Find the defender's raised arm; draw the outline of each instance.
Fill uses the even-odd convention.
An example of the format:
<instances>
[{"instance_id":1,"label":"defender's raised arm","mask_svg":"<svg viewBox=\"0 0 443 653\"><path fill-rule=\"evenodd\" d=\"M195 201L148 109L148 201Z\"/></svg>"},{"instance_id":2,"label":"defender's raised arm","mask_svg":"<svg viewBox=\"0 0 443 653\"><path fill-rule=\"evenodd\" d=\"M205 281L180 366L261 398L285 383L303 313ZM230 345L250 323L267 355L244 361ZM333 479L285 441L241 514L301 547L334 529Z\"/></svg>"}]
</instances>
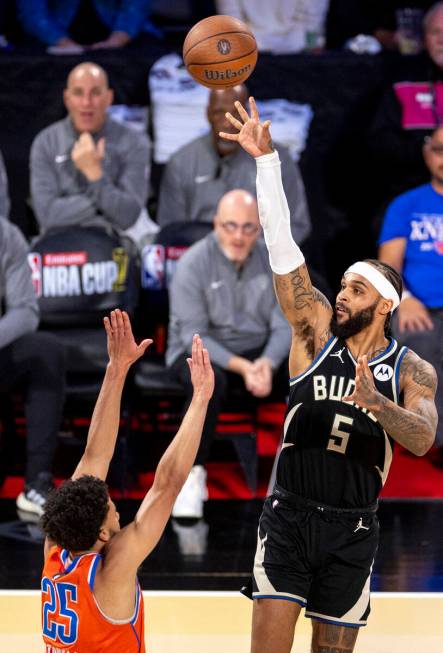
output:
<instances>
[{"instance_id":1,"label":"defender's raised arm","mask_svg":"<svg viewBox=\"0 0 443 653\"><path fill-rule=\"evenodd\" d=\"M270 130L270 121L260 122L258 111L254 100L251 96L250 101L251 113L250 117L240 102L234 103L241 121L230 114L226 114L231 124L239 130L237 134L231 134L220 132L220 136L229 140L235 140L252 156L256 159L257 169L257 197L260 220L269 254L270 264L274 274L274 280L277 297L282 310L293 330L293 339L290 360L290 374L296 375L305 369L312 361L317 351L322 348L329 336L329 324L332 312L330 305L326 298L312 286L303 254L293 238L290 225L290 213L282 182L280 162L278 154L273 148Z\"/></svg>"}]
</instances>

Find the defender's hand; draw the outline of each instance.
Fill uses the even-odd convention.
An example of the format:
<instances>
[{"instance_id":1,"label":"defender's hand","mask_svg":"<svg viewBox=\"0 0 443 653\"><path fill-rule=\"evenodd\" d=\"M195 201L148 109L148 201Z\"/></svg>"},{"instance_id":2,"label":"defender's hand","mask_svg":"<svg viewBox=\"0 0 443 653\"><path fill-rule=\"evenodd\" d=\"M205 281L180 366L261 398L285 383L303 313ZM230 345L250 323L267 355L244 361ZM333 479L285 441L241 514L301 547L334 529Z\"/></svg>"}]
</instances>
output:
<instances>
[{"instance_id":1,"label":"defender's hand","mask_svg":"<svg viewBox=\"0 0 443 653\"><path fill-rule=\"evenodd\" d=\"M202 340L198 334L194 334L192 348L192 358L187 358L187 362L190 369L192 383L195 397L209 402L213 394L215 381L214 375L208 351L203 346Z\"/></svg>"},{"instance_id":2,"label":"defender's hand","mask_svg":"<svg viewBox=\"0 0 443 653\"><path fill-rule=\"evenodd\" d=\"M238 100L234 103L242 122L234 117L230 112L225 114L231 124L238 129L238 133L234 134L219 132L221 138L238 142L247 153L256 158L273 152L272 139L269 129L271 122L268 120L261 124L254 97L249 97L251 112L250 116Z\"/></svg>"},{"instance_id":3,"label":"defender's hand","mask_svg":"<svg viewBox=\"0 0 443 653\"><path fill-rule=\"evenodd\" d=\"M128 314L120 309L111 310L110 318L104 317L104 324L107 335L107 344L109 359L109 364L123 369L127 369L144 354L149 345L154 341L150 339L146 339L137 345L134 338Z\"/></svg>"},{"instance_id":4,"label":"defender's hand","mask_svg":"<svg viewBox=\"0 0 443 653\"><path fill-rule=\"evenodd\" d=\"M376 410L380 405L380 395L376 388L372 373L369 367L366 354L358 358L358 362L356 366L355 379L355 387L354 391L351 395L342 397L342 400L356 403L359 407L371 410Z\"/></svg>"}]
</instances>

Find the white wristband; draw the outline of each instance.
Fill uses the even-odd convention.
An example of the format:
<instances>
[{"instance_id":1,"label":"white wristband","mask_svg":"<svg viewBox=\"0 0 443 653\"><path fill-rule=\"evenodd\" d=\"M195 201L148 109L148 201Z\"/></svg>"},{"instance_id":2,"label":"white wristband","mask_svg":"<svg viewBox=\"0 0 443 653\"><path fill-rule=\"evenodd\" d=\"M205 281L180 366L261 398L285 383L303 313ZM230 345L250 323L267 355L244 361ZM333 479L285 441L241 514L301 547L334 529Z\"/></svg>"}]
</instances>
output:
<instances>
[{"instance_id":1,"label":"white wristband","mask_svg":"<svg viewBox=\"0 0 443 653\"><path fill-rule=\"evenodd\" d=\"M303 254L293 238L290 223L290 213L282 182L281 171L281 165L277 151L275 152L256 158L257 170L256 185L259 216L269 254L270 266L274 273L281 275L289 273L302 265L305 260Z\"/></svg>"},{"instance_id":2,"label":"white wristband","mask_svg":"<svg viewBox=\"0 0 443 653\"><path fill-rule=\"evenodd\" d=\"M409 298L413 298L413 296L408 290L404 289L402 293L401 300L401 302Z\"/></svg>"}]
</instances>

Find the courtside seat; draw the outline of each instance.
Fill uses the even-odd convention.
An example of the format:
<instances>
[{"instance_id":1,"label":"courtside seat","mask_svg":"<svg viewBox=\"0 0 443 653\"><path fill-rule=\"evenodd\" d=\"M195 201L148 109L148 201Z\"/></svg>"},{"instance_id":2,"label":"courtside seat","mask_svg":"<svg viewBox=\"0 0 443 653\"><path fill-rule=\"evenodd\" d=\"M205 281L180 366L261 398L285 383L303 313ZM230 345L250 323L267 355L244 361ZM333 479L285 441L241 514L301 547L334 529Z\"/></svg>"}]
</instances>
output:
<instances>
[{"instance_id":1,"label":"courtside seat","mask_svg":"<svg viewBox=\"0 0 443 653\"><path fill-rule=\"evenodd\" d=\"M75 422L83 415L88 422L101 385L108 360L106 336L102 318L117 306L132 315L139 295L139 278L138 261L132 243L115 234L96 228L79 228L75 227L51 232L40 237L32 243L29 257L34 285L38 298L41 318L40 329L53 333L64 343L67 355L66 400L64 412L65 430L76 432ZM121 430L117 447L118 464L113 467L118 470L118 478L114 477L114 482L123 488L126 465L126 442L130 421L130 415L124 400L121 413L126 416L126 428ZM127 385L129 389L132 381L130 377Z\"/></svg>"},{"instance_id":2,"label":"courtside seat","mask_svg":"<svg viewBox=\"0 0 443 653\"><path fill-rule=\"evenodd\" d=\"M169 412L180 415L184 402L185 395L182 386L173 376L163 362L169 313L168 286L173 276L177 262L186 249L212 231L214 226L210 223L194 222L175 222L167 225L158 232L154 243L146 246L142 254L142 290L141 310L154 321L143 328L154 338L154 347L157 351L157 357L148 355L136 364L134 379L135 388L150 410L155 429L160 426L156 416L157 412L168 413L160 408L166 402ZM243 469L247 482L254 494L256 490L257 467L255 409L250 407L244 392L239 393L237 389L227 400L220 415L216 433L217 439L228 440L232 442Z\"/></svg>"},{"instance_id":3,"label":"courtside seat","mask_svg":"<svg viewBox=\"0 0 443 653\"><path fill-rule=\"evenodd\" d=\"M129 243L115 234L109 234L100 229L71 228L64 230L59 230L43 235L33 242L29 256L35 290L38 296L41 320L40 328L54 333L65 343L67 354L68 392L70 375L99 376L99 384L107 363L106 336L103 326L103 317L116 307L127 310L131 315L134 311L139 291L138 275L136 271L137 263Z\"/></svg>"}]
</instances>

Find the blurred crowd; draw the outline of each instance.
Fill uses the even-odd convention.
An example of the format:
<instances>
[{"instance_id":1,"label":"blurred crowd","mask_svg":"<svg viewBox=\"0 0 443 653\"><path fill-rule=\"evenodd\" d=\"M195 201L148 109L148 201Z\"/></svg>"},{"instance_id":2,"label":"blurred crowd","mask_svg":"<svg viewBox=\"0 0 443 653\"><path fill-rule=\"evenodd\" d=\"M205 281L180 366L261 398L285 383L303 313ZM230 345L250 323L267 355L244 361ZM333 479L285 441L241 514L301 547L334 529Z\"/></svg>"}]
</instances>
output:
<instances>
[{"instance_id":1,"label":"blurred crowd","mask_svg":"<svg viewBox=\"0 0 443 653\"><path fill-rule=\"evenodd\" d=\"M210 352L216 372L216 390L211 402L196 463L172 513L178 517L201 517L207 495L205 470L221 407L228 394L238 392L255 403L274 397L284 401L290 334L274 298L271 274L260 232L255 191L255 164L235 142L219 139L218 132L233 130L225 117L237 99L247 105L248 91L244 84L205 95L204 131L172 153L163 169L156 200L147 205L151 182L152 148L148 129L136 130L112 116L113 94L106 69L94 62L94 51L136 47L149 48L156 42L170 42L172 50L195 21L217 12L245 20L256 36L260 51L276 55L304 53L326 57L331 49L384 56L383 51L405 57L408 74L387 88L374 115L369 148L383 173L383 196L374 219L379 234L371 245L381 258L402 273L406 290L392 326L394 337L434 364L441 384L436 397L440 420L432 461L443 468L443 2L389 0L218 0L214 2L145 0L2 0L0 7L0 49L17 54L45 52L52 56L89 54L70 69L62 95L67 115L36 134L29 153L30 201L38 232L31 244L11 220L8 179L0 153L0 297L3 309L0 319L0 391L7 394L19 389L23 396L27 425L25 489L16 500L21 510L40 514L52 481L52 462L63 409L65 378L70 366L62 339L39 325L39 315L47 309L47 299L68 298L77 294L104 294L108 277L113 281L107 289L115 291L123 268L121 252L115 255L116 272L102 272L88 248L88 234L102 233L119 239L122 251L141 262L147 290L161 282L169 287L168 338L158 349L172 378L183 386L185 403L192 391L186 364L194 333L199 332ZM275 142L282 162L283 181L291 212L291 226L296 242L315 241L302 171L285 144ZM333 302L335 282L312 268L313 281ZM63 233L83 236L81 250L73 251ZM57 247L51 249L51 236L57 235Z\"/></svg>"}]
</instances>

